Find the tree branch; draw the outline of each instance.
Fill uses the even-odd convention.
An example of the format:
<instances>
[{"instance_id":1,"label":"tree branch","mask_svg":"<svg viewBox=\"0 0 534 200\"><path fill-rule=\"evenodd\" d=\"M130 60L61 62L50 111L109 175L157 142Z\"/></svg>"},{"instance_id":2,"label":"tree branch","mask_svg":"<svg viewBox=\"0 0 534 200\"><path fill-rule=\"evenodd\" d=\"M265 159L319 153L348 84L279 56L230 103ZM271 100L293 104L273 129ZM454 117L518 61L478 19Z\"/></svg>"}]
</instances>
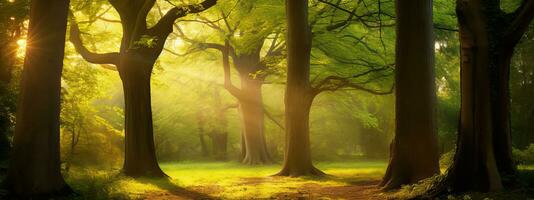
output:
<instances>
[{"instance_id":1,"label":"tree branch","mask_svg":"<svg viewBox=\"0 0 534 200\"><path fill-rule=\"evenodd\" d=\"M225 47L222 52L223 58L224 79L224 86L227 91L231 94L238 99L240 99L244 98L244 96L243 91L233 85L231 79L231 73L229 59L229 55L230 47L229 42L227 39L225 42Z\"/></svg>"},{"instance_id":2,"label":"tree branch","mask_svg":"<svg viewBox=\"0 0 534 200\"><path fill-rule=\"evenodd\" d=\"M263 106L263 108L265 116L278 126L280 128L283 130L285 130L285 129L284 125L275 119L273 115L266 109L265 110L265 106Z\"/></svg>"},{"instance_id":3,"label":"tree branch","mask_svg":"<svg viewBox=\"0 0 534 200\"><path fill-rule=\"evenodd\" d=\"M198 13L204 11L213 6L217 3L217 0L206 0L199 4L188 5L177 7L175 7L168 11L158 22L153 28L156 32L164 34L168 34L172 32L172 26L177 19L193 13Z\"/></svg>"},{"instance_id":4,"label":"tree branch","mask_svg":"<svg viewBox=\"0 0 534 200\"><path fill-rule=\"evenodd\" d=\"M112 53L107 53L101 54L92 52L87 49L83 44L79 28L77 24L74 20L71 20L70 36L70 40L71 42L74 46L77 52L87 61L94 64L111 64L117 66L119 63L119 59L120 55L116 52Z\"/></svg>"},{"instance_id":5,"label":"tree branch","mask_svg":"<svg viewBox=\"0 0 534 200\"><path fill-rule=\"evenodd\" d=\"M530 23L534 18L534 0L523 0L519 8L514 12L509 15L513 18L509 26L506 30L505 35L505 40L507 44L513 47L518 43L523 35L526 31Z\"/></svg>"},{"instance_id":6,"label":"tree branch","mask_svg":"<svg viewBox=\"0 0 534 200\"><path fill-rule=\"evenodd\" d=\"M357 78L368 75L368 74L389 69L389 67L385 67L381 68L373 69L348 77L332 76L328 76L315 86L314 86L312 90L314 95L317 95L322 92L327 91L336 91L343 88L351 88L367 92L376 95L384 95L391 94L393 90L393 86L389 91L379 91L367 88L360 84L353 82L351 79Z\"/></svg>"}]
</instances>

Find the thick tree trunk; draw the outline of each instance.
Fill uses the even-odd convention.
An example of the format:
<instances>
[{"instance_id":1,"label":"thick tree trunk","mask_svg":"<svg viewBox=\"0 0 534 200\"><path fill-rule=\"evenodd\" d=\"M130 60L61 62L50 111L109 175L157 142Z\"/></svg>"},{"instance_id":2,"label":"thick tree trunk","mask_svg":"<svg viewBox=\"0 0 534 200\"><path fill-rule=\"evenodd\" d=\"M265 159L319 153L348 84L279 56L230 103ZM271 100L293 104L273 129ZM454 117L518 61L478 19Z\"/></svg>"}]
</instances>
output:
<instances>
[{"instance_id":1,"label":"thick tree trunk","mask_svg":"<svg viewBox=\"0 0 534 200\"><path fill-rule=\"evenodd\" d=\"M501 180L494 155L492 118L490 75L489 69L490 51L489 37L487 31L487 19L479 12L473 12L471 9L481 6L478 2L471 2L474 4L464 5L458 5L458 15L460 30L461 56L461 90L462 94L459 132L457 142L457 149L453 164L450 169L447 178L450 186L457 192L472 190L481 191L488 191L500 189L502 188Z\"/></svg>"},{"instance_id":2,"label":"thick tree trunk","mask_svg":"<svg viewBox=\"0 0 534 200\"><path fill-rule=\"evenodd\" d=\"M401 185L415 183L422 179L430 177L439 173L439 154L436 129L436 119L435 106L436 102L434 70L434 45L432 15L432 0L419 0L405 1L397 0L396 6L397 16L396 75L396 130L395 137L390 147L390 162L386 173L380 186L387 190L400 188Z\"/></svg>"},{"instance_id":3,"label":"thick tree trunk","mask_svg":"<svg viewBox=\"0 0 534 200\"><path fill-rule=\"evenodd\" d=\"M267 151L264 133L264 113L262 99L262 91L261 89L262 85L261 81L251 79L248 74L246 75L242 75L241 80L241 90L244 96L238 99L241 113L243 132L243 137L246 151L242 162L251 165L273 163Z\"/></svg>"},{"instance_id":4,"label":"thick tree trunk","mask_svg":"<svg viewBox=\"0 0 534 200\"><path fill-rule=\"evenodd\" d=\"M495 156L499 172L503 179L503 181L507 181L512 176L516 174L516 168L512 156L512 141L511 124L510 101L510 89L509 85L510 73L510 65L512 57L514 51L513 48L504 48L500 48L499 55L496 55L497 60L494 66L496 66L498 70L492 70L493 74L492 79L493 88L496 88L496 92L494 92L492 97L493 127L494 132L493 137Z\"/></svg>"},{"instance_id":5,"label":"thick tree trunk","mask_svg":"<svg viewBox=\"0 0 534 200\"><path fill-rule=\"evenodd\" d=\"M428 192L426 196L431 197L449 192L479 191L484 192L498 190L503 188L503 183L507 183L514 174L516 169L512 160L511 149L510 110L509 80L510 68L510 61L515 47L534 16L534 2L524 0L514 15L508 15L501 11L499 1L471 0L467 1L457 0L457 13L460 29L461 59L461 109L456 152L454 162L445 178Z\"/></svg>"},{"instance_id":6,"label":"thick tree trunk","mask_svg":"<svg viewBox=\"0 0 534 200\"><path fill-rule=\"evenodd\" d=\"M283 169L277 174L281 176L293 176L322 175L325 174L313 166L311 155L309 132L309 117L310 109L313 99L313 97L303 92L291 91L295 95L289 95L289 89L288 92L288 97L286 100L286 146L285 159Z\"/></svg>"},{"instance_id":7,"label":"thick tree trunk","mask_svg":"<svg viewBox=\"0 0 534 200\"><path fill-rule=\"evenodd\" d=\"M60 135L59 126L61 75L63 63L66 27L69 4L69 0L57 0L53 1L31 1L30 22L28 32L28 43L22 77L20 99L17 114L17 120L13 144L12 158L4 185L13 196L24 198L46 198L67 193L71 191L64 181L60 171Z\"/></svg>"},{"instance_id":8,"label":"thick tree trunk","mask_svg":"<svg viewBox=\"0 0 534 200\"><path fill-rule=\"evenodd\" d=\"M311 41L311 33L308 21L308 0L286 0L286 8L288 27L287 39L288 61L288 69L285 99L286 131L286 148L283 169L276 175L285 176L291 176L324 175L324 173L314 167L312 162L311 155L309 132L309 115L314 96L312 92L309 79L310 65Z\"/></svg>"},{"instance_id":9,"label":"thick tree trunk","mask_svg":"<svg viewBox=\"0 0 534 200\"><path fill-rule=\"evenodd\" d=\"M152 63L145 63L145 60L138 60L141 56L133 54L127 54L125 58L121 61L121 65L126 67L119 67L119 70L123 84L125 107L125 158L123 167L123 171L126 175L136 177L142 176L165 177L165 173L159 167L156 156L154 142L151 106L150 85L150 80L152 67Z\"/></svg>"}]
</instances>

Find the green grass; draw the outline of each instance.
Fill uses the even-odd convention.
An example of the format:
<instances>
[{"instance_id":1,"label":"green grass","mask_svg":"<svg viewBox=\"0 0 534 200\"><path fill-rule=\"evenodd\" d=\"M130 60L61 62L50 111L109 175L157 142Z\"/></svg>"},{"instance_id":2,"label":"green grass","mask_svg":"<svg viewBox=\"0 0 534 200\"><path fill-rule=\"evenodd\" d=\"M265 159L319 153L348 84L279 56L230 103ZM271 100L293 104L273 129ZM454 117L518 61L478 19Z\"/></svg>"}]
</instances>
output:
<instances>
[{"instance_id":1,"label":"green grass","mask_svg":"<svg viewBox=\"0 0 534 200\"><path fill-rule=\"evenodd\" d=\"M383 174L386 166L386 162L360 162L338 163L320 163L316 166L331 176L319 179L307 177L299 178L271 177L282 167L278 165L258 166L246 166L239 163L228 162L208 163L186 162L160 164L162 168L171 178L167 179L152 179L146 178L134 179L122 176L118 171L109 171L75 168L67 175L67 182L80 194L76 199L134 199L143 198L147 195L165 193L178 196L183 195L195 195L206 194L212 197L224 199L257 199L268 198L283 193L296 193L299 188L310 185L324 187L342 186L372 180L378 180Z\"/></svg>"},{"instance_id":2,"label":"green grass","mask_svg":"<svg viewBox=\"0 0 534 200\"><path fill-rule=\"evenodd\" d=\"M281 165L255 166L248 166L233 162L178 162L176 163L164 163L160 165L171 178L167 179L161 179L141 178L135 179L123 176L118 170L107 170L73 167L70 173L64 175L68 183L78 194L71 198L84 200L105 199L175 199L172 197L181 197L187 199L200 199L204 197L223 199L268 199L274 197L296 197L290 195L310 194L314 193L320 197L311 199L341 199L334 194L342 196L346 199L354 199L344 193L357 192L365 190L375 193L379 199L411 196L418 191L415 187L425 187L425 185L417 186L405 186L402 190L392 193L379 193L373 186L383 175L387 162L349 162L319 163L315 166L332 176L318 178L304 177L300 178L278 177L270 176L279 171ZM534 165L519 166L520 172L519 183L524 186L495 193L471 193L451 196L446 199L524 199L528 196L534 195L534 187Z\"/></svg>"}]
</instances>

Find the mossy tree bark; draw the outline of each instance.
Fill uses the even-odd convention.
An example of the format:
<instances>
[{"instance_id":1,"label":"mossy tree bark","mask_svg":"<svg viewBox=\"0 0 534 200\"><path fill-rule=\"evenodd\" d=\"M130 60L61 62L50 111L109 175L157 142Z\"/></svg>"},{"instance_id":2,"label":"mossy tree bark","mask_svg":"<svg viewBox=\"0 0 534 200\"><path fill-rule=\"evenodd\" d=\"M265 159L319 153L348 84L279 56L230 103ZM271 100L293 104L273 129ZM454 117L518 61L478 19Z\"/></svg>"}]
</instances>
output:
<instances>
[{"instance_id":1,"label":"mossy tree bark","mask_svg":"<svg viewBox=\"0 0 534 200\"><path fill-rule=\"evenodd\" d=\"M63 179L60 169L60 133L59 126L61 79L61 75L63 64L65 41L65 36L69 6L69 0L55 0L53 1L32 1L30 11L30 21L28 29L28 42L22 75L21 90L17 114L15 131L13 143L12 157L9 167L7 176L3 184L14 198L50 198L72 192Z\"/></svg>"},{"instance_id":2,"label":"mossy tree bark","mask_svg":"<svg viewBox=\"0 0 534 200\"><path fill-rule=\"evenodd\" d=\"M189 14L202 12L216 4L216 0L206 0L199 4L181 6L172 8L152 27L148 28L146 22L147 15L154 5L156 0L136 0L132 1L120 0L110 0L111 4L119 13L123 30L123 36L120 51L115 53L99 54L91 52L83 46L77 24L73 23L71 29L71 41L82 56L89 62L96 64L108 64L115 65L123 84L125 107L125 159L123 167L123 171L126 175L135 177L142 176L162 177L166 176L158 165L154 145L150 90L150 79L155 62L161 53L168 35L173 31L173 25L176 20Z\"/></svg>"}]
</instances>

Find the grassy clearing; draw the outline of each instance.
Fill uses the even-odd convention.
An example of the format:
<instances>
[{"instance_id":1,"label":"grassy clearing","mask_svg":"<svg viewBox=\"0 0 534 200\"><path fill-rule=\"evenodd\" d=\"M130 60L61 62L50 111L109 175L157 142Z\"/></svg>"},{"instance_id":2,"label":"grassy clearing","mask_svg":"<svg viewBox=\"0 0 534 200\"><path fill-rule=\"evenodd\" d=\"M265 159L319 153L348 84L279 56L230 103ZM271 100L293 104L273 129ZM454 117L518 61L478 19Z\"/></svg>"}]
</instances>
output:
<instances>
[{"instance_id":1,"label":"grassy clearing","mask_svg":"<svg viewBox=\"0 0 534 200\"><path fill-rule=\"evenodd\" d=\"M310 187L316 188L331 187L341 187L349 185L368 182L372 180L378 180L384 172L386 166L386 162L361 162L339 163L319 163L317 166L333 177L318 179L308 177L298 178L271 177L280 169L280 165L258 166L245 166L238 163L207 163L181 162L179 163L165 163L160 166L172 179L150 179L146 178L134 179L122 176L116 171L110 171L83 169L74 169L67 177L68 183L81 194L75 199L137 199L146 198L167 199L172 197L161 198L161 195L180 196L187 198L199 198L209 196L214 198L231 199L259 199L268 198L282 194L289 194L301 192L299 188Z\"/></svg>"},{"instance_id":2,"label":"grassy clearing","mask_svg":"<svg viewBox=\"0 0 534 200\"><path fill-rule=\"evenodd\" d=\"M425 184L406 186L399 191L392 193L380 193L375 186L384 173L387 163L383 162L320 163L316 166L332 176L321 178L314 178L308 177L298 178L276 177L270 176L277 172L281 166L277 165L259 166L246 166L239 163L231 162L201 163L197 162L180 162L176 163L165 163L161 166L171 179L129 178L121 175L118 170L104 170L81 168L73 168L71 172L65 175L67 181L79 195L69 198L86 200L103 199L162 199L168 200L177 199L273 199L370 199L405 198L416 194L424 188ZM472 193L448 196L444 199L504 199L526 199L534 197L534 165L528 166L519 166L520 172L519 180L520 187L510 188L508 190L494 193Z\"/></svg>"}]
</instances>

